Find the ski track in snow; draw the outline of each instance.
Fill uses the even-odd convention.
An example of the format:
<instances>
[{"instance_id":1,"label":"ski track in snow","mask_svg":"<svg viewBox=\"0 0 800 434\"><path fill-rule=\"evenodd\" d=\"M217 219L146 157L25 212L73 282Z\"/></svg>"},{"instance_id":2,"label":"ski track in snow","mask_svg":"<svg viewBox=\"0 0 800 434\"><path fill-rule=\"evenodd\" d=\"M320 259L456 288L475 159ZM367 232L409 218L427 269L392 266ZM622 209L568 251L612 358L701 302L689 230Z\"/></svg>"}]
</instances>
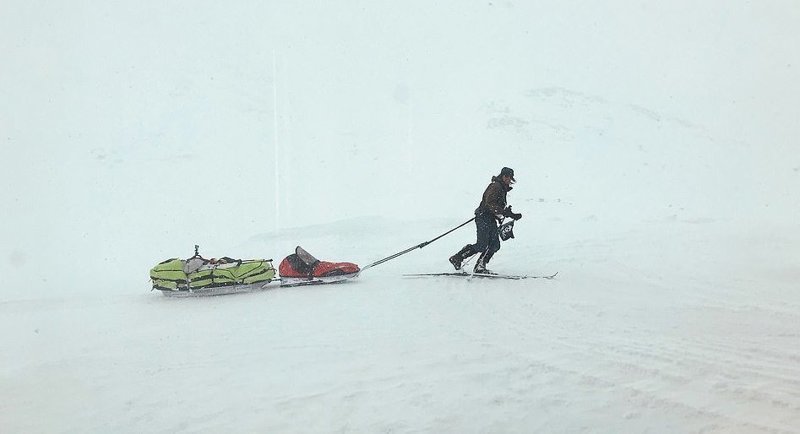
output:
<instances>
[{"instance_id":1,"label":"ski track in snow","mask_svg":"<svg viewBox=\"0 0 800 434\"><path fill-rule=\"evenodd\" d=\"M483 281L442 278L408 279L397 268L423 266L450 246L410 254L389 267L371 270L352 283L197 299L172 300L157 294L15 300L0 302L0 326L7 331L2 356L0 414L4 432L562 432L797 432L800 422L800 302L788 279L766 279L752 266L750 278L721 274L747 258L730 257L718 250L706 264L681 264L679 256L689 244L711 250L729 248L717 242L728 237L723 230L699 236L697 230L674 225L662 229L658 259L641 247L644 233L636 231L559 245L543 236L536 248L547 246L553 259L536 267L561 272L556 280ZM527 267L518 257L527 244L506 244L493 265L519 271Z\"/></svg>"}]
</instances>

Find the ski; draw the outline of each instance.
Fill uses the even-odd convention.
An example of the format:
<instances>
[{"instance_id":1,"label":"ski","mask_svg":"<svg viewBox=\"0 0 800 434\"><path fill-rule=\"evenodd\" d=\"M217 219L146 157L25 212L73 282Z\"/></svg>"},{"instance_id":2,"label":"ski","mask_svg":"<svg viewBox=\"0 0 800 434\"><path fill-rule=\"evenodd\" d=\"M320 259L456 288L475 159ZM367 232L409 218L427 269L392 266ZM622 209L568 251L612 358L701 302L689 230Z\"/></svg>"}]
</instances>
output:
<instances>
[{"instance_id":1,"label":"ski","mask_svg":"<svg viewBox=\"0 0 800 434\"><path fill-rule=\"evenodd\" d=\"M558 272L551 275L519 275L497 274L471 273L463 272L446 272L442 273L429 273L405 274L402 276L409 277L454 277L477 278L517 280L530 279L546 279L550 280L555 278Z\"/></svg>"}]
</instances>

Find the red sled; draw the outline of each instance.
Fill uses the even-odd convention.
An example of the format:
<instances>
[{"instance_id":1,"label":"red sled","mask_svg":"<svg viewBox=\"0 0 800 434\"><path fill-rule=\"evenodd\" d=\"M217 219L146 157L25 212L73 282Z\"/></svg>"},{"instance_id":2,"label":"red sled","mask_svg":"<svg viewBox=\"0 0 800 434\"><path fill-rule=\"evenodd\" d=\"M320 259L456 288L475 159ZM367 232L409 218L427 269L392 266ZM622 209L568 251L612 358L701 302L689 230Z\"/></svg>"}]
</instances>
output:
<instances>
[{"instance_id":1,"label":"red sled","mask_svg":"<svg viewBox=\"0 0 800 434\"><path fill-rule=\"evenodd\" d=\"M361 270L356 264L348 262L336 262L320 261L301 247L297 246L294 254L288 256L282 260L279 266L279 271L281 286L292 286L309 285L341 282L358 276Z\"/></svg>"}]
</instances>

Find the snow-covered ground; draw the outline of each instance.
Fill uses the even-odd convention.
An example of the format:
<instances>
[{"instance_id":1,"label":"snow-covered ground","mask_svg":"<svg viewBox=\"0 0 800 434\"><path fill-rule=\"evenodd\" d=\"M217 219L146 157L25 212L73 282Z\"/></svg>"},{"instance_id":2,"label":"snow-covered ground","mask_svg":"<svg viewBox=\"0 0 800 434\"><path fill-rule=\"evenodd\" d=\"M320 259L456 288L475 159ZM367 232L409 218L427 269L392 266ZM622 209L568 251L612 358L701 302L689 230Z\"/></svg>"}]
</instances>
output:
<instances>
[{"instance_id":1,"label":"snow-covered ground","mask_svg":"<svg viewBox=\"0 0 800 434\"><path fill-rule=\"evenodd\" d=\"M11 301L0 303L0 326L5 333L1 360L3 432L726 432L797 432L800 422L800 293L795 290L800 268L786 254L796 252L798 228L785 228L792 238L753 228L745 234L727 222L660 222L620 231L598 231L595 222L572 226L532 219L518 223L517 238L505 243L494 264L496 269L512 272L560 272L556 280L474 281L457 278L404 279L403 272L444 270L447 254L473 235L470 228L365 273L358 280L345 284L196 299L172 299L144 291L144 282L131 282L128 293ZM312 251L351 250L339 259L352 259L360 249L388 255L422 241L416 233L447 228L446 222L382 222L384 230L357 222L340 222L317 230L358 241L348 245L333 237L311 236L303 244ZM246 245L267 249L267 238L256 237ZM580 226L583 233L564 233Z\"/></svg>"},{"instance_id":2,"label":"snow-covered ground","mask_svg":"<svg viewBox=\"0 0 800 434\"><path fill-rule=\"evenodd\" d=\"M639 432L800 433L800 127L799 119L800 9L787 2L541 2L333 2L327 3L174 1L153 5L125 1L48 3L10 0L0 6L0 315L0 433L378 432ZM524 216L489 268L512 274L559 274L555 280L492 281L455 278L407 278L403 274L449 270L448 256L475 239L472 225L366 272L348 283L209 298L171 299L149 290L148 269L165 258L190 256L196 243L205 257L273 258L276 263L300 245L320 259L355 262L363 266L433 238L470 218L490 178L504 166L514 167L518 181L508 200Z\"/></svg>"}]
</instances>

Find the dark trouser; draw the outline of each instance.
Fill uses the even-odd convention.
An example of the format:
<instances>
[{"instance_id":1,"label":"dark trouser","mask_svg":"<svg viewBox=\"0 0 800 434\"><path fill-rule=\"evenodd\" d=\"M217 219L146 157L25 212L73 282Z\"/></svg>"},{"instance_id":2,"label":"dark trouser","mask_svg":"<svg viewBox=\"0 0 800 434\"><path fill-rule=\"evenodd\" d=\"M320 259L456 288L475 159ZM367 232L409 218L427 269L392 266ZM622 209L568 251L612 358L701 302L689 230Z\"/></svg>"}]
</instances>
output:
<instances>
[{"instance_id":1,"label":"dark trouser","mask_svg":"<svg viewBox=\"0 0 800 434\"><path fill-rule=\"evenodd\" d=\"M498 224L496 219L491 212L484 212L477 214L475 220L477 231L477 242L471 246L473 252L483 255L484 263L488 263L492 256L500 249L501 245L498 232Z\"/></svg>"}]
</instances>

